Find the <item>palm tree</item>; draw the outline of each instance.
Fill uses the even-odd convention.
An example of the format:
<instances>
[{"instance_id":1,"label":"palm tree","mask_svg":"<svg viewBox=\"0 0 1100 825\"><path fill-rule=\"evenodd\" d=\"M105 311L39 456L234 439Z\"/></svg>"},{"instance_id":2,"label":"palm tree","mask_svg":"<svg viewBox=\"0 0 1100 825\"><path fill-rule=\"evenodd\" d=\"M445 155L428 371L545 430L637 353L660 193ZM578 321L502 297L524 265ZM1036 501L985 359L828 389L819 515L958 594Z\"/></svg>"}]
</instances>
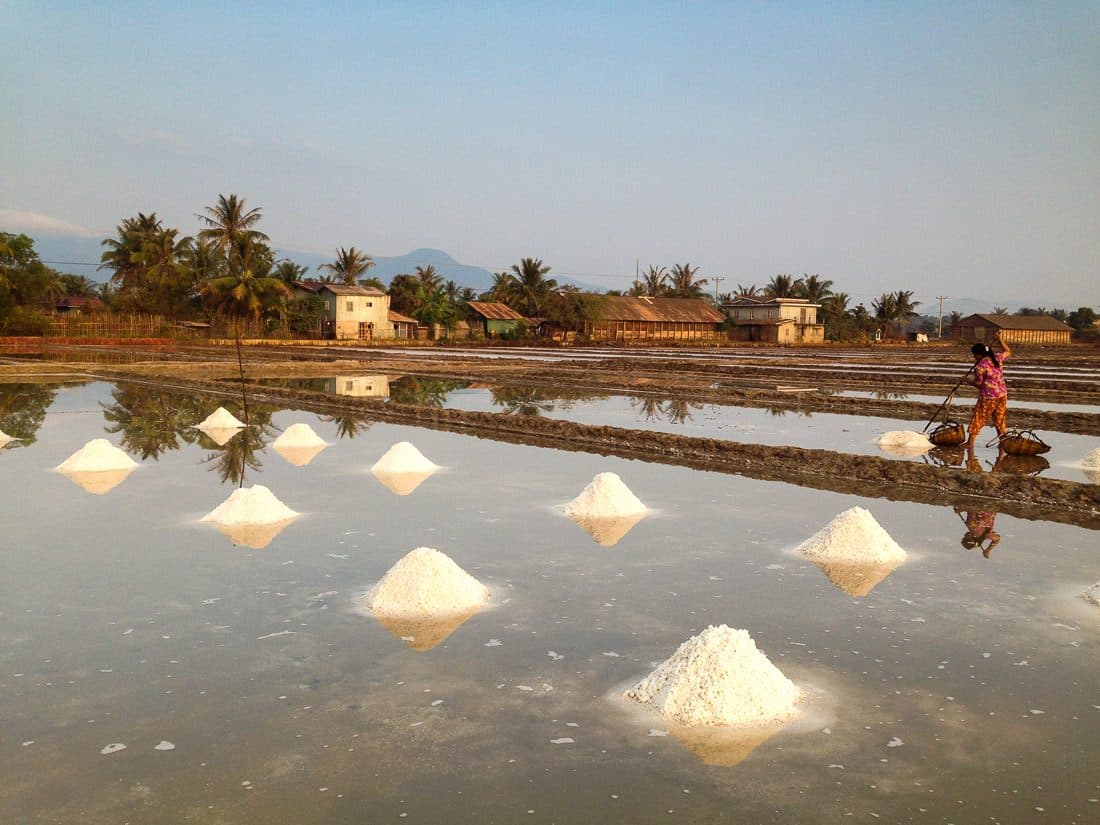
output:
<instances>
[{"instance_id":1,"label":"palm tree","mask_svg":"<svg viewBox=\"0 0 1100 825\"><path fill-rule=\"evenodd\" d=\"M328 272L340 283L351 286L355 285L358 277L374 265L372 258L353 246L346 249L342 247L337 249L335 262L323 264L319 267Z\"/></svg>"},{"instance_id":2,"label":"palm tree","mask_svg":"<svg viewBox=\"0 0 1100 825\"><path fill-rule=\"evenodd\" d=\"M491 301L504 303L510 305L516 301L518 289L518 281L511 272L498 272L493 275L493 283L489 291L484 294L483 298Z\"/></svg>"},{"instance_id":3,"label":"palm tree","mask_svg":"<svg viewBox=\"0 0 1100 825\"><path fill-rule=\"evenodd\" d=\"M292 284L296 281L300 281L304 279L310 267L308 267L298 264L288 259L280 259L276 264L273 275L288 285Z\"/></svg>"},{"instance_id":4,"label":"palm tree","mask_svg":"<svg viewBox=\"0 0 1100 825\"><path fill-rule=\"evenodd\" d=\"M761 296L763 290L755 284L745 285L738 283L736 289L733 293L733 297L741 297L756 298Z\"/></svg>"},{"instance_id":5,"label":"palm tree","mask_svg":"<svg viewBox=\"0 0 1100 825\"><path fill-rule=\"evenodd\" d=\"M117 238L103 240L100 245L106 248L101 255L101 262L96 270L112 270L111 281L122 289L138 289L144 286L144 268L139 258L143 245L157 233L161 231L161 222L154 212L149 214L139 213L136 217L124 219L116 228Z\"/></svg>"},{"instance_id":6,"label":"palm tree","mask_svg":"<svg viewBox=\"0 0 1100 825\"><path fill-rule=\"evenodd\" d=\"M669 276L667 268L662 266L656 267L651 265L643 275L641 283L645 290L642 294L654 297L660 296L668 291Z\"/></svg>"},{"instance_id":7,"label":"palm tree","mask_svg":"<svg viewBox=\"0 0 1100 825\"><path fill-rule=\"evenodd\" d=\"M850 298L846 293L841 292L832 294L822 300L822 315L828 337L833 340L841 340L844 336L846 324L848 317L848 305Z\"/></svg>"},{"instance_id":8,"label":"palm tree","mask_svg":"<svg viewBox=\"0 0 1100 825\"><path fill-rule=\"evenodd\" d=\"M418 290L420 305L413 314L417 321L431 329L438 324L447 329L453 329L457 322L456 306L448 297L445 287L441 285L429 291L422 286Z\"/></svg>"},{"instance_id":9,"label":"palm tree","mask_svg":"<svg viewBox=\"0 0 1100 825\"><path fill-rule=\"evenodd\" d=\"M802 278L794 279L788 274L775 274L765 288L766 297L775 298L791 298L798 297L802 282Z\"/></svg>"},{"instance_id":10,"label":"palm tree","mask_svg":"<svg viewBox=\"0 0 1100 825\"><path fill-rule=\"evenodd\" d=\"M517 309L528 317L537 315L541 307L558 285L555 279L544 277L552 268L543 264L542 259L525 258L518 264L511 267L515 277Z\"/></svg>"},{"instance_id":11,"label":"palm tree","mask_svg":"<svg viewBox=\"0 0 1100 825\"><path fill-rule=\"evenodd\" d=\"M799 296L806 299L811 303L821 303L826 298L832 294L831 287L834 281L827 279L823 279L817 274L808 275L804 274L800 281L800 287L798 288Z\"/></svg>"},{"instance_id":12,"label":"palm tree","mask_svg":"<svg viewBox=\"0 0 1100 825\"><path fill-rule=\"evenodd\" d=\"M872 301L872 307L874 311L874 317L881 327L884 333L888 330L889 326L897 320L898 316L898 310L895 293L882 293L879 298Z\"/></svg>"},{"instance_id":13,"label":"palm tree","mask_svg":"<svg viewBox=\"0 0 1100 825\"><path fill-rule=\"evenodd\" d=\"M143 278L148 289L157 298L156 305L173 315L177 301L191 296L193 274L187 262L192 240L189 236L177 240L178 229L162 229L146 237L133 259L144 269Z\"/></svg>"},{"instance_id":14,"label":"palm tree","mask_svg":"<svg viewBox=\"0 0 1100 825\"><path fill-rule=\"evenodd\" d=\"M896 310L896 319L900 333L902 326L906 325L910 320L918 315L916 309L921 302L912 300L913 292L900 290L894 293L894 303Z\"/></svg>"},{"instance_id":15,"label":"palm tree","mask_svg":"<svg viewBox=\"0 0 1100 825\"><path fill-rule=\"evenodd\" d=\"M262 243L266 244L270 238L256 228L263 215L260 208L246 209L246 200L233 194L227 197L219 194L217 205L204 208L203 214L196 215L206 226L198 234L199 239L213 242L226 258L229 276L235 276L242 267L243 258L253 252L252 248Z\"/></svg>"},{"instance_id":16,"label":"palm tree","mask_svg":"<svg viewBox=\"0 0 1100 825\"><path fill-rule=\"evenodd\" d=\"M697 298L702 296L704 287L708 279L694 279L699 270L699 266L693 267L687 261L684 264L677 264L673 266L669 275L670 286L668 292L671 296L685 298Z\"/></svg>"},{"instance_id":17,"label":"palm tree","mask_svg":"<svg viewBox=\"0 0 1100 825\"><path fill-rule=\"evenodd\" d=\"M195 283L201 284L212 278L219 277L225 273L225 260L214 241L198 238L192 239L185 256L187 265L191 271L192 277Z\"/></svg>"},{"instance_id":18,"label":"palm tree","mask_svg":"<svg viewBox=\"0 0 1100 825\"><path fill-rule=\"evenodd\" d=\"M429 265L425 267L416 266L416 278L420 286L427 293L433 292L438 288L443 285L443 277L437 273L433 265Z\"/></svg>"}]
</instances>

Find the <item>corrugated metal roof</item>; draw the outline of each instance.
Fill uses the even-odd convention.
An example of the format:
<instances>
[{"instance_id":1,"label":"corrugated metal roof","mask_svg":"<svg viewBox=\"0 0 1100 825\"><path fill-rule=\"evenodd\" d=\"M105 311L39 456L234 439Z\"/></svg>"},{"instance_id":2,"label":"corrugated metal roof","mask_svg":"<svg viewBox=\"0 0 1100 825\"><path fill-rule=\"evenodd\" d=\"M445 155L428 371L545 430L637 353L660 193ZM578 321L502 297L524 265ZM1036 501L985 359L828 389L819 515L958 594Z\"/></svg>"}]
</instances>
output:
<instances>
[{"instance_id":1,"label":"corrugated metal roof","mask_svg":"<svg viewBox=\"0 0 1100 825\"><path fill-rule=\"evenodd\" d=\"M486 319L495 320L523 320L523 316L515 310L503 303L495 302L468 302L468 305L472 310Z\"/></svg>"},{"instance_id":2,"label":"corrugated metal roof","mask_svg":"<svg viewBox=\"0 0 1100 825\"><path fill-rule=\"evenodd\" d=\"M965 324L976 319L980 319L1001 329L1012 330L1044 330L1071 331L1072 328L1063 322L1049 316L1025 316L978 313L962 319L957 324Z\"/></svg>"},{"instance_id":3,"label":"corrugated metal roof","mask_svg":"<svg viewBox=\"0 0 1100 825\"><path fill-rule=\"evenodd\" d=\"M793 305L793 306L820 307L821 303L810 303L808 299L802 298L774 298L743 296L738 296L724 303L723 306L728 307L746 306L755 307L773 305L771 306Z\"/></svg>"},{"instance_id":4,"label":"corrugated metal roof","mask_svg":"<svg viewBox=\"0 0 1100 825\"><path fill-rule=\"evenodd\" d=\"M388 320L391 322L412 323L416 324L420 323L415 319L389 309L388 314Z\"/></svg>"},{"instance_id":5,"label":"corrugated metal roof","mask_svg":"<svg viewBox=\"0 0 1100 825\"><path fill-rule=\"evenodd\" d=\"M692 298L603 296L604 305L601 314L603 321L634 321L720 324L725 320L725 316L705 300Z\"/></svg>"},{"instance_id":6,"label":"corrugated metal roof","mask_svg":"<svg viewBox=\"0 0 1100 825\"><path fill-rule=\"evenodd\" d=\"M384 292L375 288L365 288L358 285L333 284L311 281L295 281L293 287L316 294L321 291L326 290L336 295L345 296L361 296L374 297L385 296Z\"/></svg>"}]
</instances>

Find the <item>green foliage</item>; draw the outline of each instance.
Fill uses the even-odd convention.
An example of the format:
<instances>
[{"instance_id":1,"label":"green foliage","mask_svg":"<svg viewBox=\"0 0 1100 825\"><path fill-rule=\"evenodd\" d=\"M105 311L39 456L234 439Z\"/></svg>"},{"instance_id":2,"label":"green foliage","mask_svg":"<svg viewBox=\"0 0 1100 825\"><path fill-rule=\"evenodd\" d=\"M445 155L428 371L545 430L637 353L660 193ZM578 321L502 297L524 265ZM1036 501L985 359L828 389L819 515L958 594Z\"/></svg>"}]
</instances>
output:
<instances>
[{"instance_id":1,"label":"green foliage","mask_svg":"<svg viewBox=\"0 0 1100 825\"><path fill-rule=\"evenodd\" d=\"M326 314L326 306L324 300L315 295L309 295L293 299L286 303L286 322L290 331L299 336L317 336L321 328L321 323Z\"/></svg>"},{"instance_id":2,"label":"green foliage","mask_svg":"<svg viewBox=\"0 0 1100 825\"><path fill-rule=\"evenodd\" d=\"M802 284L802 278L794 279L790 274L775 274L764 289L765 295L770 298L789 298L798 297Z\"/></svg>"},{"instance_id":3,"label":"green foliage","mask_svg":"<svg viewBox=\"0 0 1100 825\"><path fill-rule=\"evenodd\" d=\"M682 264L677 264L673 266L669 274L669 286L667 293L670 297L689 298L697 298L703 296L703 288L707 283L707 279L696 279L695 275L700 271L698 266L692 267L689 262Z\"/></svg>"},{"instance_id":4,"label":"green foliage","mask_svg":"<svg viewBox=\"0 0 1100 825\"><path fill-rule=\"evenodd\" d=\"M355 285L358 277L375 265L370 256L353 246L346 249L341 247L336 250L336 258L334 263L322 264L320 268L329 273L335 281L349 286Z\"/></svg>"},{"instance_id":5,"label":"green foliage","mask_svg":"<svg viewBox=\"0 0 1100 825\"><path fill-rule=\"evenodd\" d=\"M1067 322L1070 326L1079 331L1089 329L1095 326L1097 321L1100 316L1090 307L1080 307L1067 315Z\"/></svg>"},{"instance_id":6,"label":"green foliage","mask_svg":"<svg viewBox=\"0 0 1100 825\"><path fill-rule=\"evenodd\" d=\"M587 325L595 324L602 319L607 303L605 295L576 292L557 292L550 295L543 307L542 316L552 325L567 331L583 332Z\"/></svg>"},{"instance_id":7,"label":"green foliage","mask_svg":"<svg viewBox=\"0 0 1100 825\"><path fill-rule=\"evenodd\" d=\"M407 274L398 274L392 278L388 292L390 299L390 308L394 311L411 317L420 306L419 289L419 283L414 275Z\"/></svg>"},{"instance_id":8,"label":"green foliage","mask_svg":"<svg viewBox=\"0 0 1100 825\"><path fill-rule=\"evenodd\" d=\"M44 422L48 409L52 404L59 386L43 384L0 384L0 429L17 440L4 449L25 447L35 443L37 432Z\"/></svg>"},{"instance_id":9,"label":"green foliage","mask_svg":"<svg viewBox=\"0 0 1100 825\"><path fill-rule=\"evenodd\" d=\"M551 267L544 265L541 259L525 258L518 264L511 267L513 275L514 285L508 288L512 291L511 302L503 301L528 317L539 315L543 305L558 285L555 279L544 277L551 271ZM494 290L497 285L494 280Z\"/></svg>"}]
</instances>

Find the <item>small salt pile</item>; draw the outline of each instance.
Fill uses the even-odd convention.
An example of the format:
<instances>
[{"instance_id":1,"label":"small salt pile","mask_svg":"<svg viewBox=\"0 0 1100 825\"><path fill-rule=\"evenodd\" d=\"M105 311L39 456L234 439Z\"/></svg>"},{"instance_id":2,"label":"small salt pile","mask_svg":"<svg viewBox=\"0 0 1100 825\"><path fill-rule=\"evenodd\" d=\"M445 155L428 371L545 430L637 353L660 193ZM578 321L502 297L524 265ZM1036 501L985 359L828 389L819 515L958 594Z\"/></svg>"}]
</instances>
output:
<instances>
[{"instance_id":1,"label":"small salt pile","mask_svg":"<svg viewBox=\"0 0 1100 825\"><path fill-rule=\"evenodd\" d=\"M257 484L250 488L241 488L234 490L227 500L201 519L202 522L211 523L237 543L258 549L266 546L299 514L282 503L267 487Z\"/></svg>"},{"instance_id":2,"label":"small salt pile","mask_svg":"<svg viewBox=\"0 0 1100 825\"><path fill-rule=\"evenodd\" d=\"M17 440L10 436L1 430L0 431L0 448L2 448L12 441Z\"/></svg>"},{"instance_id":3,"label":"small salt pile","mask_svg":"<svg viewBox=\"0 0 1100 825\"><path fill-rule=\"evenodd\" d=\"M195 427L199 429L237 429L245 427L245 424L238 419L223 407L219 407L198 425Z\"/></svg>"},{"instance_id":4,"label":"small salt pile","mask_svg":"<svg viewBox=\"0 0 1100 825\"><path fill-rule=\"evenodd\" d=\"M306 423L296 423L287 428L273 443L273 449L289 463L295 466L304 466L329 445Z\"/></svg>"},{"instance_id":5,"label":"small salt pile","mask_svg":"<svg viewBox=\"0 0 1100 825\"><path fill-rule=\"evenodd\" d=\"M365 596L364 607L390 631L416 650L427 650L437 646L469 618L484 607L490 599L490 591L467 573L445 554L433 548L421 547L411 551L391 567L383 577Z\"/></svg>"},{"instance_id":6,"label":"small salt pile","mask_svg":"<svg viewBox=\"0 0 1100 825\"><path fill-rule=\"evenodd\" d=\"M796 552L808 557L824 571L832 583L851 595L864 596L907 558L906 553L864 508L854 507L837 516L827 525L796 548Z\"/></svg>"},{"instance_id":7,"label":"small salt pile","mask_svg":"<svg viewBox=\"0 0 1100 825\"><path fill-rule=\"evenodd\" d=\"M98 438L87 442L82 448L74 453L55 469L64 474L113 471L133 469L138 466L124 451L113 445L106 439Z\"/></svg>"},{"instance_id":8,"label":"small salt pile","mask_svg":"<svg viewBox=\"0 0 1100 825\"><path fill-rule=\"evenodd\" d=\"M877 437L874 442L885 452L897 455L914 457L928 451L934 446L925 434L912 431L888 431Z\"/></svg>"},{"instance_id":9,"label":"small salt pile","mask_svg":"<svg viewBox=\"0 0 1100 825\"><path fill-rule=\"evenodd\" d=\"M395 494L403 496L411 493L425 480L440 468L424 456L415 446L408 442L397 442L371 468L372 474Z\"/></svg>"},{"instance_id":10,"label":"small salt pile","mask_svg":"<svg viewBox=\"0 0 1100 825\"><path fill-rule=\"evenodd\" d=\"M669 659L624 694L627 698L652 708L666 718L684 725L759 725L790 718L796 714L801 691L759 651L747 631L722 625L712 626L684 642Z\"/></svg>"},{"instance_id":11,"label":"small salt pile","mask_svg":"<svg viewBox=\"0 0 1100 825\"><path fill-rule=\"evenodd\" d=\"M565 505L563 509L567 515L594 518L620 517L647 513L647 508L625 484L616 473L604 472L596 475L586 488L574 499Z\"/></svg>"},{"instance_id":12,"label":"small salt pile","mask_svg":"<svg viewBox=\"0 0 1100 825\"><path fill-rule=\"evenodd\" d=\"M1086 589L1081 595L1085 600L1095 606L1100 607L1100 582L1097 583Z\"/></svg>"}]
</instances>

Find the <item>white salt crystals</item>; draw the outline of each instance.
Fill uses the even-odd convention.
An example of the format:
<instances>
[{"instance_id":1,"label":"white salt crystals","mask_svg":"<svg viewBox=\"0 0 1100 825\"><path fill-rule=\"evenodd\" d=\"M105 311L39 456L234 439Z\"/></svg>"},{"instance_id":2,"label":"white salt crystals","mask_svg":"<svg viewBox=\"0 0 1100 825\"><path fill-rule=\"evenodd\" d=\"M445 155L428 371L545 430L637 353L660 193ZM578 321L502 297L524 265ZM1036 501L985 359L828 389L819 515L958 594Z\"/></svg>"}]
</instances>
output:
<instances>
[{"instance_id":1,"label":"white salt crystals","mask_svg":"<svg viewBox=\"0 0 1100 825\"><path fill-rule=\"evenodd\" d=\"M797 714L796 705L801 695L800 689L780 672L757 647L747 631L721 625L712 626L684 642L669 659L624 694L627 698L651 708L667 719L686 726L707 725L728 726L765 724L787 719Z\"/></svg>"},{"instance_id":2,"label":"white salt crystals","mask_svg":"<svg viewBox=\"0 0 1100 825\"><path fill-rule=\"evenodd\" d=\"M227 500L200 520L214 525L236 543L259 549L265 547L299 514L282 503L267 487L257 484L252 487L235 489Z\"/></svg>"},{"instance_id":3,"label":"white salt crystals","mask_svg":"<svg viewBox=\"0 0 1100 825\"><path fill-rule=\"evenodd\" d=\"M56 468L60 473L93 472L131 469L138 466L124 451L113 445L105 438L97 438L88 442Z\"/></svg>"},{"instance_id":4,"label":"white salt crystals","mask_svg":"<svg viewBox=\"0 0 1100 825\"><path fill-rule=\"evenodd\" d=\"M1082 462L1082 466L1086 469L1096 470L1100 470L1100 448L1096 448L1091 450Z\"/></svg>"},{"instance_id":5,"label":"white salt crystals","mask_svg":"<svg viewBox=\"0 0 1100 825\"><path fill-rule=\"evenodd\" d=\"M239 429L245 427L245 424L238 419L223 407L219 407L198 425L195 427L199 429Z\"/></svg>"},{"instance_id":6,"label":"white salt crystals","mask_svg":"<svg viewBox=\"0 0 1100 825\"><path fill-rule=\"evenodd\" d=\"M410 494L425 480L440 468L428 459L410 442L397 442L371 468L372 474L396 495L403 496Z\"/></svg>"},{"instance_id":7,"label":"white salt crystals","mask_svg":"<svg viewBox=\"0 0 1100 825\"><path fill-rule=\"evenodd\" d=\"M925 434L912 431L890 431L884 433L876 438L875 443L885 452L899 456L914 457L928 451L934 446Z\"/></svg>"},{"instance_id":8,"label":"white salt crystals","mask_svg":"<svg viewBox=\"0 0 1100 825\"><path fill-rule=\"evenodd\" d=\"M0 448L4 447L9 443L17 439L11 436L0 430Z\"/></svg>"},{"instance_id":9,"label":"white salt crystals","mask_svg":"<svg viewBox=\"0 0 1100 825\"><path fill-rule=\"evenodd\" d=\"M1100 607L1100 582L1096 583L1081 593L1082 598L1086 601L1095 606Z\"/></svg>"},{"instance_id":10,"label":"white salt crystals","mask_svg":"<svg viewBox=\"0 0 1100 825\"><path fill-rule=\"evenodd\" d=\"M878 523L868 511L860 507L853 507L837 516L823 528L797 547L795 551L807 557L820 567L834 585L851 595L864 596L907 558L906 553Z\"/></svg>"},{"instance_id":11,"label":"white salt crystals","mask_svg":"<svg viewBox=\"0 0 1100 825\"><path fill-rule=\"evenodd\" d=\"M84 447L74 453L55 469L88 492L97 495L105 495L125 480L138 465L122 450L114 446L107 439L99 438L87 442Z\"/></svg>"},{"instance_id":12,"label":"white salt crystals","mask_svg":"<svg viewBox=\"0 0 1100 825\"><path fill-rule=\"evenodd\" d=\"M307 423L296 423L287 428L273 443L273 449L289 463L295 466L304 466L308 464L328 445Z\"/></svg>"},{"instance_id":13,"label":"white salt crystals","mask_svg":"<svg viewBox=\"0 0 1100 825\"><path fill-rule=\"evenodd\" d=\"M562 511L591 536L600 546L611 547L623 538L648 512L647 508L615 473L605 472L596 475L593 479L576 498L562 506Z\"/></svg>"},{"instance_id":14,"label":"white salt crystals","mask_svg":"<svg viewBox=\"0 0 1100 825\"><path fill-rule=\"evenodd\" d=\"M417 650L430 650L448 637L455 629L486 605L490 599L490 591L443 553L433 548L421 547L411 551L398 561L365 596L364 607L392 633Z\"/></svg>"}]
</instances>

